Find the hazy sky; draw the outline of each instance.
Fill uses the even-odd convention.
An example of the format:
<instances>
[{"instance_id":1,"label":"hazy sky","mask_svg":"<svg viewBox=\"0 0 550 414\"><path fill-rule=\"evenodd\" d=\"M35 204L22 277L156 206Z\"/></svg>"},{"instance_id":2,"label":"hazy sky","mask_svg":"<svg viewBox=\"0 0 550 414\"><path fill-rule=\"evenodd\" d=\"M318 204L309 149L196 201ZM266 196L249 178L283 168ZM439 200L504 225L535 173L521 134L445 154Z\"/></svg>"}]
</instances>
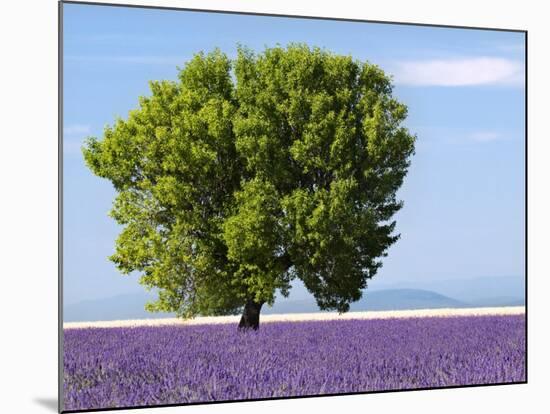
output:
<instances>
[{"instance_id":1,"label":"hazy sky","mask_svg":"<svg viewBox=\"0 0 550 414\"><path fill-rule=\"evenodd\" d=\"M176 79L177 71L196 52L218 47L233 57L238 43L257 49L292 42L303 42L377 64L394 76L396 96L410 108L406 126L418 136L417 149L409 173L399 194L406 204L396 217L401 238L390 250L371 286L399 281L457 279L484 276L524 276L524 42L522 33L268 17L64 4L64 247L64 302L68 304L83 300L141 291L136 276L121 276L107 258L113 251L115 238L121 229L107 216L115 194L110 182L96 177L85 167L80 149L84 136L101 136L103 127L137 106L137 96L148 94L148 80Z\"/></svg>"}]
</instances>

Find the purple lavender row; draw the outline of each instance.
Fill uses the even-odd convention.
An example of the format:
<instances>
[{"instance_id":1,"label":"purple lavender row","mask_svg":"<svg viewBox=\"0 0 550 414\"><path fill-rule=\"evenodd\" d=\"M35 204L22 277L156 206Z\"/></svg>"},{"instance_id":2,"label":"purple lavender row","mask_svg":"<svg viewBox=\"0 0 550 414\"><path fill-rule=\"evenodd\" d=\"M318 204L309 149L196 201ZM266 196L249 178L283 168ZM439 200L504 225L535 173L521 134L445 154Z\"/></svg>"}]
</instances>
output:
<instances>
[{"instance_id":1,"label":"purple lavender row","mask_svg":"<svg viewBox=\"0 0 550 414\"><path fill-rule=\"evenodd\" d=\"M66 410L233 400L387 390L394 390L461 385L525 381L525 329L523 316L476 316L402 319L264 323L258 332L239 333L233 324L123 328L94 328L65 330L64 359L64 397Z\"/></svg>"}]
</instances>

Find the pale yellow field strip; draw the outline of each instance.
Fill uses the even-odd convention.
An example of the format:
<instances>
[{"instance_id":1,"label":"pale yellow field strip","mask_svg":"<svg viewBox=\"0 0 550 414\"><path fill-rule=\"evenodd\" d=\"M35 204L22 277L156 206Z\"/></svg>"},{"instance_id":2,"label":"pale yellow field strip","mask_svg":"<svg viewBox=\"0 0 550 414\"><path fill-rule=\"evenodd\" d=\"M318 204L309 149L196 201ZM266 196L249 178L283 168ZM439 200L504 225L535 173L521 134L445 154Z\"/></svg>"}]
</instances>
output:
<instances>
[{"instance_id":1,"label":"pale yellow field strip","mask_svg":"<svg viewBox=\"0 0 550 414\"><path fill-rule=\"evenodd\" d=\"M438 317L461 316L504 315L520 315L525 313L525 308L521 305L511 307L502 307L431 309L415 310L381 311L350 312L342 314L335 313L305 313L261 315L261 323L288 321L290 322L365 319L407 318L418 317ZM198 317L192 319L184 320L176 318L101 321L89 322L68 322L63 324L64 329L82 328L129 327L150 326L187 325L216 324L232 323L237 324L240 318L239 314L234 316Z\"/></svg>"}]
</instances>

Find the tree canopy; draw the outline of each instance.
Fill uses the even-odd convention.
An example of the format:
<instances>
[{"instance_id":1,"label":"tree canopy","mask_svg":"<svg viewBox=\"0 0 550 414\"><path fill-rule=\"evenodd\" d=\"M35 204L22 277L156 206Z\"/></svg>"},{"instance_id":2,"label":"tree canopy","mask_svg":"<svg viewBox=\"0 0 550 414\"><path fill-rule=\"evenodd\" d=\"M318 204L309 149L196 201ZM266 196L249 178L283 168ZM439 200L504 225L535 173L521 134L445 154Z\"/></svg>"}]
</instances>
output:
<instances>
[{"instance_id":1,"label":"tree canopy","mask_svg":"<svg viewBox=\"0 0 550 414\"><path fill-rule=\"evenodd\" d=\"M398 239L393 216L403 205L395 196L406 175L416 138L402 125L408 108L393 97L391 79L378 66L301 44L269 48L257 53L241 46L234 60L217 49L209 53L198 53L179 70L178 81L150 81L151 96L139 97L139 107L104 129L103 139L88 138L83 149L85 161L94 174L110 180L117 193L110 214L123 228L116 242L116 251L110 258L122 273L140 272L140 283L159 292L158 301L147 305L149 310L175 312L180 316L233 314L241 311L246 304L273 304L277 290L287 296L293 279L299 278L314 296L320 308L347 312L350 303L359 299L369 279L375 275L388 248Z\"/></svg>"}]
</instances>

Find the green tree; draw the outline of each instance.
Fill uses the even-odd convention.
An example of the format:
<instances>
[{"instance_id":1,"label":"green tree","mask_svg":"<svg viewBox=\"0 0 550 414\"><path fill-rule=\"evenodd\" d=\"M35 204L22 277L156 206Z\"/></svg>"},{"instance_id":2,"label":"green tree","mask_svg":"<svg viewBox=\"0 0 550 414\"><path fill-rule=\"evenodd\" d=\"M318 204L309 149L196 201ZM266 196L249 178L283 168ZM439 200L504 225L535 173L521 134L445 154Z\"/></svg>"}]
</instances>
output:
<instances>
[{"instance_id":1,"label":"green tree","mask_svg":"<svg viewBox=\"0 0 550 414\"><path fill-rule=\"evenodd\" d=\"M110 215L123 227L111 259L122 273L139 272L142 285L159 290L158 301L147 304L147 310L176 312L181 317L243 313L239 327L258 329L261 305L273 303L277 289L286 296L295 277L301 279L321 308L347 312L350 303L360 299L368 280L375 275L389 246L398 239L392 217L403 205L395 196L406 174L416 139L402 125L408 110L392 96L391 79L375 65L298 43L285 47L268 48L257 54L241 46L234 62L219 50L197 54L179 72L178 81L150 81L151 96L139 98L139 107L104 130L103 139L88 138L83 150L86 163L96 175L110 180L118 193Z\"/></svg>"}]
</instances>

